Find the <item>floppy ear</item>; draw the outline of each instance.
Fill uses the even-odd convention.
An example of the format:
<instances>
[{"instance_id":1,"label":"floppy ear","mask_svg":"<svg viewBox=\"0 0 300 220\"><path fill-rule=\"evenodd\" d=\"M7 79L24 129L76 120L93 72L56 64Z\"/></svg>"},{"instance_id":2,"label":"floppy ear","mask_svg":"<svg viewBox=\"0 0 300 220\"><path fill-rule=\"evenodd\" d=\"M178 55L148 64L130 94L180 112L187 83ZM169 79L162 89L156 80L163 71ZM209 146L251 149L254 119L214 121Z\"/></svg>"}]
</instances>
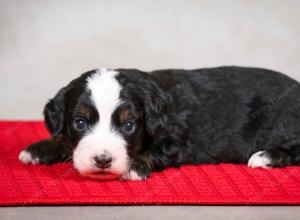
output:
<instances>
[{"instance_id":1,"label":"floppy ear","mask_svg":"<svg viewBox=\"0 0 300 220\"><path fill-rule=\"evenodd\" d=\"M166 124L167 120L165 108L164 105L166 104L159 101L155 101L155 100L159 100L154 98L154 102L153 100L145 100L145 123L146 123L145 127L147 132L150 136L154 136L158 138L163 135L166 129Z\"/></svg>"},{"instance_id":2,"label":"floppy ear","mask_svg":"<svg viewBox=\"0 0 300 220\"><path fill-rule=\"evenodd\" d=\"M64 117L65 107L65 97L66 87L65 87L60 90L59 91L54 98L49 100L44 109L44 117L46 125L46 126L54 139L62 132L63 128Z\"/></svg>"},{"instance_id":3,"label":"floppy ear","mask_svg":"<svg viewBox=\"0 0 300 220\"><path fill-rule=\"evenodd\" d=\"M158 138L164 135L167 128L167 112L170 107L170 102L172 102L172 97L167 94L155 81L149 78L142 84L144 93L142 99L143 99L145 114L145 129L149 135Z\"/></svg>"}]
</instances>

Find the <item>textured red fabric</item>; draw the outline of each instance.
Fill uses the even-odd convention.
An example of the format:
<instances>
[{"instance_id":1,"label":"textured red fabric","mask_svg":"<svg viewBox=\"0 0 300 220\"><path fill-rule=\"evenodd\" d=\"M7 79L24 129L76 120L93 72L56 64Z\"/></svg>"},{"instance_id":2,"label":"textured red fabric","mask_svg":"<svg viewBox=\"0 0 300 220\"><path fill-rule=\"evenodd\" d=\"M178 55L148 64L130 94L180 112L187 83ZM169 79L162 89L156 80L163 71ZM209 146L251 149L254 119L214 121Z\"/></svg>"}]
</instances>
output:
<instances>
[{"instance_id":1,"label":"textured red fabric","mask_svg":"<svg viewBox=\"0 0 300 220\"><path fill-rule=\"evenodd\" d=\"M50 166L44 165L22 165L17 158L19 152L29 144L49 136L42 122L9 122L1 121L0 126L0 206L24 205L93 204L180 204L212 204L225 205L234 204L238 205L269 204L300 204L300 167L289 167L282 169L265 170L261 169L250 169L243 165L224 164L218 165L186 166L179 168L171 168L159 173L153 173L147 181L96 181L83 178L75 171L71 164L58 164Z\"/></svg>"}]
</instances>

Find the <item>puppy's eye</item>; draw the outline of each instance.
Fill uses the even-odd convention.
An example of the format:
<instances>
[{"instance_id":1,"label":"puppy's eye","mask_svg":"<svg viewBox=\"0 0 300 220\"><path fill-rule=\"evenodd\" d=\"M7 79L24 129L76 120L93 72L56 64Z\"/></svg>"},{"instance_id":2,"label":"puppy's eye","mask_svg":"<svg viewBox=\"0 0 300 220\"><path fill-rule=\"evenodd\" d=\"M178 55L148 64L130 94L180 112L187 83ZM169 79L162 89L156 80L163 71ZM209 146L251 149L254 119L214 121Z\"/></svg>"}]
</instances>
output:
<instances>
[{"instance_id":1,"label":"puppy's eye","mask_svg":"<svg viewBox=\"0 0 300 220\"><path fill-rule=\"evenodd\" d=\"M86 119L79 117L77 119L76 117L73 123L74 128L79 131L83 131L87 129L87 123Z\"/></svg>"},{"instance_id":2,"label":"puppy's eye","mask_svg":"<svg viewBox=\"0 0 300 220\"><path fill-rule=\"evenodd\" d=\"M124 132L128 134L132 133L135 127L135 125L134 121L126 121L123 125L122 129L123 129Z\"/></svg>"}]
</instances>

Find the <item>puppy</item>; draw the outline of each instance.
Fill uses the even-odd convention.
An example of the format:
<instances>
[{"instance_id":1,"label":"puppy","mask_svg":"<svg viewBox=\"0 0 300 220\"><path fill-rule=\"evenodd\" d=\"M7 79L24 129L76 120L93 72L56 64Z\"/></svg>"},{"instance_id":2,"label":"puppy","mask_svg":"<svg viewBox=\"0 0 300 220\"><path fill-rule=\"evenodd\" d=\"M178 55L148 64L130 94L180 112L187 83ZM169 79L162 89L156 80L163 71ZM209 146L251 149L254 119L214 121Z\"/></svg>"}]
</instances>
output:
<instances>
[{"instance_id":1,"label":"puppy","mask_svg":"<svg viewBox=\"0 0 300 220\"><path fill-rule=\"evenodd\" d=\"M124 180L146 180L153 171L159 171L168 167L176 167L188 164L196 165L202 164L234 163L239 164L244 163L253 168L263 168L282 167L300 164L300 94L299 83L280 73L265 69L240 67L219 67L193 70L161 70L150 72L144 72L134 69L99 69L86 72L61 89L46 105L44 109L45 123L52 137L32 145L20 153L19 160L26 164L50 164L72 160L75 168L83 175L92 178L97 178L104 174L113 174Z\"/></svg>"}]
</instances>

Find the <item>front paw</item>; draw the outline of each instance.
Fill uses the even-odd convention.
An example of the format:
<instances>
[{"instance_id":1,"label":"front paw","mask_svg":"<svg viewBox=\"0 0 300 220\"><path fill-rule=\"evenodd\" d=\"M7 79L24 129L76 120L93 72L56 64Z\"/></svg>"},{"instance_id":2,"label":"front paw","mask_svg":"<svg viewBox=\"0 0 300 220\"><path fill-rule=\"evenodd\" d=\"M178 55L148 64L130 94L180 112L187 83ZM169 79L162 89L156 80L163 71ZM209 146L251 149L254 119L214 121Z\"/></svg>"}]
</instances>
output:
<instances>
[{"instance_id":1,"label":"front paw","mask_svg":"<svg viewBox=\"0 0 300 220\"><path fill-rule=\"evenodd\" d=\"M21 151L18 157L19 161L20 161L25 164L38 164L39 162L39 158L35 157L29 152L26 150L22 150L24 151Z\"/></svg>"},{"instance_id":2,"label":"front paw","mask_svg":"<svg viewBox=\"0 0 300 220\"><path fill-rule=\"evenodd\" d=\"M133 160L134 162L129 169L129 170L122 175L121 175L120 179L123 180L147 180L151 173L151 169L149 165L142 160Z\"/></svg>"},{"instance_id":3,"label":"front paw","mask_svg":"<svg viewBox=\"0 0 300 220\"><path fill-rule=\"evenodd\" d=\"M56 141L49 139L32 144L24 150L20 152L19 157L18 157L21 162L25 164L53 164L53 163L66 161L69 157L69 152L63 144L62 142Z\"/></svg>"},{"instance_id":4,"label":"front paw","mask_svg":"<svg viewBox=\"0 0 300 220\"><path fill-rule=\"evenodd\" d=\"M129 170L129 171L120 176L120 180L146 180L149 176L144 175L140 174L139 175L136 171L132 170Z\"/></svg>"}]
</instances>

